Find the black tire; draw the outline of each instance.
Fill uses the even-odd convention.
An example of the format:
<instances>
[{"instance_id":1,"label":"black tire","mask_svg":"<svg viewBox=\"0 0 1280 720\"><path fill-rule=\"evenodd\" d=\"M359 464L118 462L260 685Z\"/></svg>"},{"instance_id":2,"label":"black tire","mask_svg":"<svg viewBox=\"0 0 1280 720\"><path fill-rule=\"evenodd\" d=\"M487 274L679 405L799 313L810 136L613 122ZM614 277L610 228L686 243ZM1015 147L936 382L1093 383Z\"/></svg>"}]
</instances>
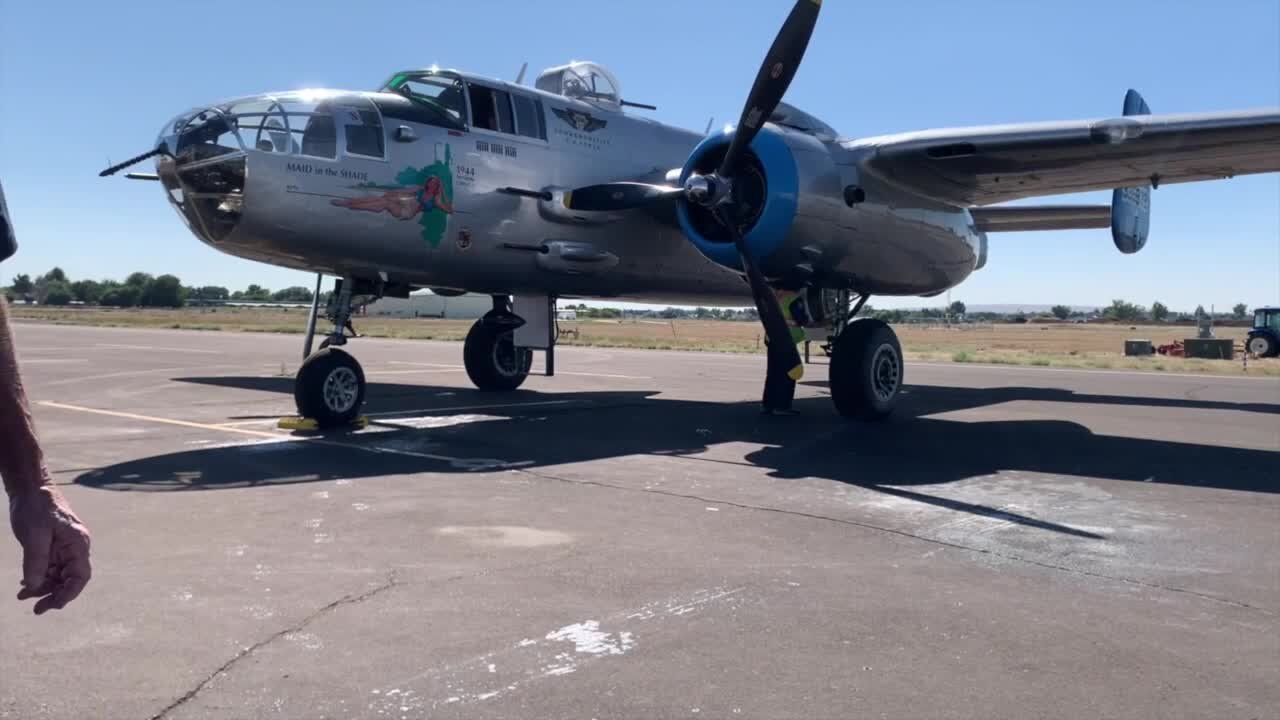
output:
<instances>
[{"instance_id":1,"label":"black tire","mask_svg":"<svg viewBox=\"0 0 1280 720\"><path fill-rule=\"evenodd\" d=\"M314 419L322 429L349 425L358 417L365 400L367 385L361 365L350 355L339 349L330 347L317 351L305 360L296 376L294 392L296 407L301 417Z\"/></svg>"},{"instance_id":2,"label":"black tire","mask_svg":"<svg viewBox=\"0 0 1280 720\"><path fill-rule=\"evenodd\" d=\"M1246 350L1261 358L1274 357L1280 349L1274 338L1265 333L1258 333L1246 339Z\"/></svg>"},{"instance_id":3,"label":"black tire","mask_svg":"<svg viewBox=\"0 0 1280 720\"><path fill-rule=\"evenodd\" d=\"M895 407L904 379L904 366L900 344L893 330L881 320L866 318L850 322L833 343L829 371L829 387L835 408L842 416L862 420L879 420L888 416Z\"/></svg>"},{"instance_id":4,"label":"black tire","mask_svg":"<svg viewBox=\"0 0 1280 720\"><path fill-rule=\"evenodd\" d=\"M532 362L532 349L514 347L514 330L479 320L470 329L464 344L464 366L469 377L475 386L482 391L511 391L517 389L527 378Z\"/></svg>"}]
</instances>

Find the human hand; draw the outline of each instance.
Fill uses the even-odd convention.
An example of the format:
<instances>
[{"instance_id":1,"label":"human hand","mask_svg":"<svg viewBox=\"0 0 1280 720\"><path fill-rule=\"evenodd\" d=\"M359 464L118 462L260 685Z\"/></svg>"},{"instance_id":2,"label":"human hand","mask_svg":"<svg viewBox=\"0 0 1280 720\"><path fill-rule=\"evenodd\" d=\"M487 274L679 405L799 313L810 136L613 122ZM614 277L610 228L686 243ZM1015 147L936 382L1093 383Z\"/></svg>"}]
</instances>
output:
<instances>
[{"instance_id":1,"label":"human hand","mask_svg":"<svg viewBox=\"0 0 1280 720\"><path fill-rule=\"evenodd\" d=\"M10 500L10 520L12 529L23 550L23 576L17 599L39 598L34 607L35 614L40 615L52 609L61 609L79 595L90 579L90 534L59 491L53 486L47 484L17 492Z\"/></svg>"}]
</instances>

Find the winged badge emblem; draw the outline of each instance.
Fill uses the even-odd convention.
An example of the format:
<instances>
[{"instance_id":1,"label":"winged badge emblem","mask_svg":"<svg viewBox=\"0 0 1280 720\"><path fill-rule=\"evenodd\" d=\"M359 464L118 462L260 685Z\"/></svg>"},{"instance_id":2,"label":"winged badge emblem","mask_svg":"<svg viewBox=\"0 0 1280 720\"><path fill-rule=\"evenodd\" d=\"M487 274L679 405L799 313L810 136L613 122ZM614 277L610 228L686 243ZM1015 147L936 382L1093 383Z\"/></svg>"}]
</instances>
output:
<instances>
[{"instance_id":1,"label":"winged badge emblem","mask_svg":"<svg viewBox=\"0 0 1280 720\"><path fill-rule=\"evenodd\" d=\"M590 133L607 126L607 121L595 117L589 113L582 112L571 109L563 109L553 108L552 110L555 115L570 126L579 131Z\"/></svg>"}]
</instances>

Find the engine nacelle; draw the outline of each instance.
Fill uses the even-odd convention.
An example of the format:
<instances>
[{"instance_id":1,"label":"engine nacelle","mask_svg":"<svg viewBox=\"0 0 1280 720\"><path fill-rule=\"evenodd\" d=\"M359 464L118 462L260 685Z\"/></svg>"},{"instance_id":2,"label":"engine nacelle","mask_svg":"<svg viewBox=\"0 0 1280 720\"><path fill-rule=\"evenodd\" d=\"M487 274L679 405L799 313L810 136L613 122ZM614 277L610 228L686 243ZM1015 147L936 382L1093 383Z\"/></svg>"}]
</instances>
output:
<instances>
[{"instance_id":1,"label":"engine nacelle","mask_svg":"<svg viewBox=\"0 0 1280 720\"><path fill-rule=\"evenodd\" d=\"M843 205L839 172L826 145L808 134L767 125L753 139L734 184L734 191L747 211L742 215L747 249L760 263L764 274L775 277L786 276L801 265L803 273L820 269L835 227L835 217ZM681 199L676 210L683 233L706 257L723 266L741 271L739 255L728 233L707 207ZM712 173L724 157L734 133L726 129L703 140L691 154L680 174L681 185L694 173L706 175Z\"/></svg>"}]
</instances>

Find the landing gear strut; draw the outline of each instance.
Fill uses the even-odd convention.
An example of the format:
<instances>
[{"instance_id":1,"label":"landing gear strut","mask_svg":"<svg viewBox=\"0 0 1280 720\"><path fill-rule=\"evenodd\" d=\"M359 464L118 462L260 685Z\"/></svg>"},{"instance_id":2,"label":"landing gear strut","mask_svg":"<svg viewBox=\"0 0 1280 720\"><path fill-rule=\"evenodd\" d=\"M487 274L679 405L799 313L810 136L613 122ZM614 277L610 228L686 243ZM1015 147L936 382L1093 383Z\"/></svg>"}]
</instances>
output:
<instances>
[{"instance_id":1,"label":"landing gear strut","mask_svg":"<svg viewBox=\"0 0 1280 720\"><path fill-rule=\"evenodd\" d=\"M469 377L476 387L483 391L511 391L519 387L528 376L532 362L532 349L514 346L514 330L524 324L523 320L512 312L509 299L505 296L493 296L493 309L474 323L465 340L464 349L464 366Z\"/></svg>"}]
</instances>

